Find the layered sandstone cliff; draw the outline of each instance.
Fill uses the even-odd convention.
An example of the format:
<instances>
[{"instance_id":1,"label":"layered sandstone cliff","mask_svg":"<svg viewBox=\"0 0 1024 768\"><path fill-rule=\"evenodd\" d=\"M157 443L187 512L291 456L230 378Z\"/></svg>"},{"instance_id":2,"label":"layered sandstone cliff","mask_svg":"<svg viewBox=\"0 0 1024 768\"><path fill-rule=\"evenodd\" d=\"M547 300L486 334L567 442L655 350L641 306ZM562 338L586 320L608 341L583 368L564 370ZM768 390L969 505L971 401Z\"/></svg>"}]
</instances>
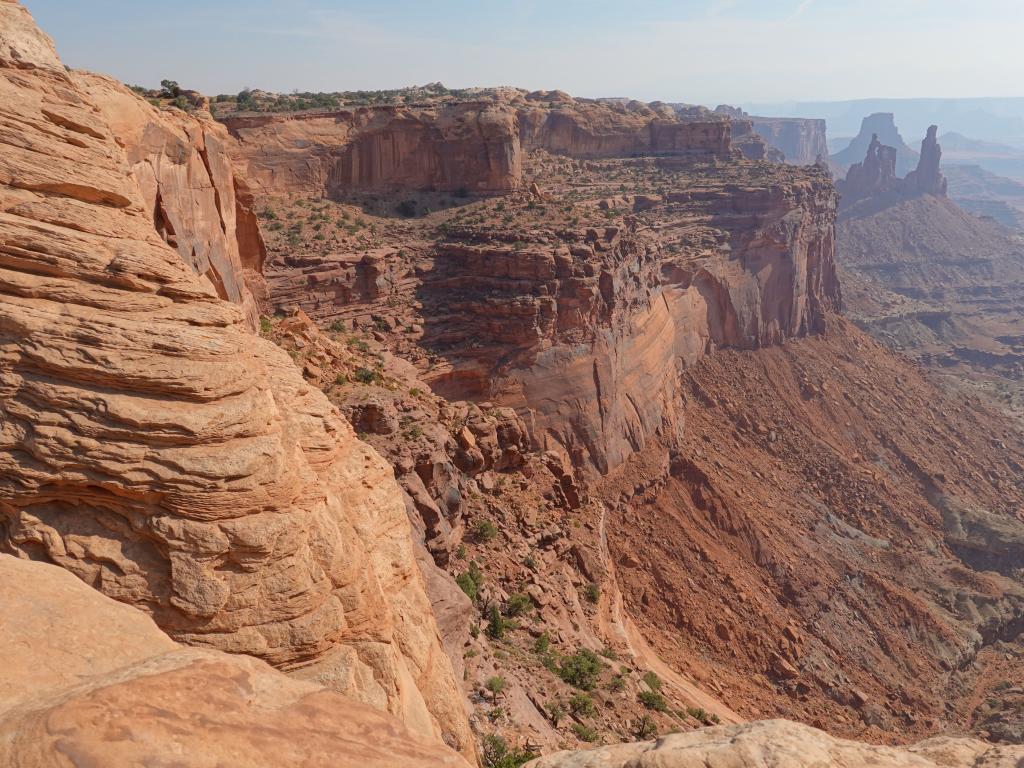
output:
<instances>
[{"instance_id":1,"label":"layered sandstone cliff","mask_svg":"<svg viewBox=\"0 0 1024 768\"><path fill-rule=\"evenodd\" d=\"M620 225L576 232L540 229L527 233L453 228L438 248L434 266L419 291L426 319L422 344L445 355L450 368L427 375L434 389L448 395L490 400L531 412L533 434L542 448L562 451L576 464L604 472L622 462L664 424L675 396L676 369L720 347L755 349L820 329L825 309L839 305L839 291L832 261L832 219L836 202L828 179L812 177L760 187L711 183L631 203L636 213Z\"/></svg>"},{"instance_id":2,"label":"layered sandstone cliff","mask_svg":"<svg viewBox=\"0 0 1024 768\"><path fill-rule=\"evenodd\" d=\"M113 79L89 73L75 73L75 77L110 128L117 143L122 147L146 209L152 212L154 228L195 272L208 278L221 298L242 305L253 329L258 315L255 298L263 295L262 270L265 253L245 183L235 175L227 151L230 139L225 129L204 111L158 110Z\"/></svg>"},{"instance_id":3,"label":"layered sandstone cliff","mask_svg":"<svg viewBox=\"0 0 1024 768\"><path fill-rule=\"evenodd\" d=\"M546 94L517 94L484 102L459 102L407 107L367 107L336 112L293 115L244 115L225 118L224 123L237 141L233 156L243 175L265 194L298 194L340 198L353 191L431 189L472 193L503 193L520 188L524 155L536 149L577 157L602 157L649 153L729 157L730 151L730 124L724 120L679 120L671 110L658 110L635 102L624 106L564 97L554 104Z\"/></svg>"},{"instance_id":4,"label":"layered sandstone cliff","mask_svg":"<svg viewBox=\"0 0 1024 768\"><path fill-rule=\"evenodd\" d=\"M0 555L0 640L6 652L0 680L0 764L14 768L93 765L122 766L173 764L185 768L201 768L217 765L383 768L403 763L434 767L466 768L467 763L449 749L413 733L395 718L318 685L291 679L255 658L177 645L143 613L101 595L61 568Z\"/></svg>"},{"instance_id":5,"label":"layered sandstone cliff","mask_svg":"<svg viewBox=\"0 0 1024 768\"><path fill-rule=\"evenodd\" d=\"M155 224L149 194L180 190L185 202L163 205L166 224L208 189L201 176L226 178L201 149L214 134L176 145L184 129L130 115L126 123L142 128L142 143L118 142L105 116L119 111L99 106L75 74L68 73L20 4L0 2L0 347L0 550L61 565L104 593L148 612L175 640L260 657L398 715L417 733L471 751L471 740L450 665L442 651L413 552L402 498L388 465L363 442L318 390L306 384L284 351L248 332L243 307L223 301L212 280L196 275ZM229 242L226 222L184 219L175 224L178 243ZM215 198L213 210L228 218L232 206Z\"/></svg>"}]
</instances>

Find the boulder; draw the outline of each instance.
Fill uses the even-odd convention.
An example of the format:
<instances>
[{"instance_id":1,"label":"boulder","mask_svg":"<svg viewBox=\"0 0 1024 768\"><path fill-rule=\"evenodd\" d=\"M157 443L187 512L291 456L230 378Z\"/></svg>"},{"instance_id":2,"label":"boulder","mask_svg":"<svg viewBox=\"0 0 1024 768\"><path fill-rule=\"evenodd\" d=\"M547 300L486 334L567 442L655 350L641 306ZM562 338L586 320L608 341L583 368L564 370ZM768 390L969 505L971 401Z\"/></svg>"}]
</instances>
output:
<instances>
[{"instance_id":1,"label":"boulder","mask_svg":"<svg viewBox=\"0 0 1024 768\"><path fill-rule=\"evenodd\" d=\"M1024 758L1024 746L995 746L972 739L936 738L908 747L877 746L834 738L815 728L783 720L772 720L709 728L690 732L669 734L654 741L608 746L582 752L559 752L527 763L527 768L706 768L713 765L728 768L871 768L878 766L893 768L1016 768Z\"/></svg>"}]
</instances>

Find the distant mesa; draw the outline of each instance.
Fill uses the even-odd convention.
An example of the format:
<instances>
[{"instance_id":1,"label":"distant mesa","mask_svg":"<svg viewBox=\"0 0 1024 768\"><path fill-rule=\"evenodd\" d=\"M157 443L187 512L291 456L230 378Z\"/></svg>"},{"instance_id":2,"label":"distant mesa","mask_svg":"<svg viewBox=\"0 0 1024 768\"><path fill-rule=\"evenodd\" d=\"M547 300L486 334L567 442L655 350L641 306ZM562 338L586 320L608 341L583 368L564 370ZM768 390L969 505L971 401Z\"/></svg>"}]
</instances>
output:
<instances>
[{"instance_id":1,"label":"distant mesa","mask_svg":"<svg viewBox=\"0 0 1024 768\"><path fill-rule=\"evenodd\" d=\"M860 131L847 148L831 156L833 165L844 171L864 158L875 136L882 145L895 149L895 173L900 176L906 175L917 165L918 153L906 145L896 125L893 112L880 112L869 115L863 119Z\"/></svg>"}]
</instances>

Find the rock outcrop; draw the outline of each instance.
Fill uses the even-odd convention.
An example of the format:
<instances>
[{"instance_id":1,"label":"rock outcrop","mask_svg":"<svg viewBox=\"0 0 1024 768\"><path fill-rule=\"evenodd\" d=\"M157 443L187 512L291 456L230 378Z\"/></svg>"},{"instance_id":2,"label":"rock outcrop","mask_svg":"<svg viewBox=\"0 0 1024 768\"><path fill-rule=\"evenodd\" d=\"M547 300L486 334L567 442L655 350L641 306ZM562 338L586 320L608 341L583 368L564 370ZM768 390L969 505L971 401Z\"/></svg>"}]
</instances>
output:
<instances>
[{"instance_id":1,"label":"rock outcrop","mask_svg":"<svg viewBox=\"0 0 1024 768\"><path fill-rule=\"evenodd\" d=\"M432 387L446 396L485 399L531 412L531 431L542 449L564 451L576 466L606 472L642 446L662 425L673 399L677 367L721 347L755 349L820 329L825 309L838 306L840 296L832 259L833 190L826 178L812 177L760 187L710 183L654 199L633 200L635 215L624 225L575 232L552 230L506 232L450 229L418 294L426 319L422 344L445 356L450 367L427 374ZM654 234L659 228L673 236L666 240Z\"/></svg>"},{"instance_id":2,"label":"rock outcrop","mask_svg":"<svg viewBox=\"0 0 1024 768\"><path fill-rule=\"evenodd\" d=\"M936 141L937 126L932 125L922 143L922 148L916 168L903 179L897 175L899 152L897 148L882 144L877 134L873 135L864 160L851 166L845 179L836 184L841 196L841 209L849 216L852 210L878 210L901 200L928 195L945 198L947 191L947 182L940 169L941 149Z\"/></svg>"},{"instance_id":3,"label":"rock outcrop","mask_svg":"<svg viewBox=\"0 0 1024 768\"><path fill-rule=\"evenodd\" d=\"M404 504L390 468L372 449L357 440L348 424L319 391L305 383L285 352L248 332L243 307L221 300L210 280L195 274L157 230L140 181L147 150L132 165L99 108L75 74L67 72L19 3L0 2L0 379L0 551L59 564L105 594L147 611L176 640L256 656L399 715L414 732L472 753L471 739L449 662L442 651L412 547ZM184 157L196 158L199 144L182 146ZM199 243L202 234L176 233Z\"/></svg>"},{"instance_id":4,"label":"rock outcrop","mask_svg":"<svg viewBox=\"0 0 1024 768\"><path fill-rule=\"evenodd\" d=\"M750 117L754 131L771 147L780 151L784 156L786 162L797 165L808 165L816 163L819 158L827 158L829 154L825 121L820 119L755 117Z\"/></svg>"},{"instance_id":5,"label":"rock outcrop","mask_svg":"<svg viewBox=\"0 0 1024 768\"><path fill-rule=\"evenodd\" d=\"M173 765L194 768L228 764L250 766L383 768L401 763L440 768L467 768L467 763L448 748L415 735L393 717L312 683L293 680L253 657L182 646L169 639L144 613L105 597L61 568L0 555L0 640L6 657L0 676L0 764L14 768L49 768L60 765Z\"/></svg>"},{"instance_id":6,"label":"rock outcrop","mask_svg":"<svg viewBox=\"0 0 1024 768\"><path fill-rule=\"evenodd\" d=\"M726 120L680 120L672 113L634 102L623 106L566 97L553 106L544 94L516 95L487 102L459 102L417 107L366 107L335 112L294 115L242 115L225 118L224 123L237 141L234 157L245 178L262 192L277 195L289 193L337 198L359 191L432 189L468 193L503 193L521 187L523 155L537 149L570 156L590 158L642 154L730 156L730 123Z\"/></svg>"},{"instance_id":7,"label":"rock outcrop","mask_svg":"<svg viewBox=\"0 0 1024 768\"><path fill-rule=\"evenodd\" d=\"M882 144L876 133L872 137L863 160L850 166L845 178L837 186L844 199L852 201L884 194L897 192L903 189L902 181L896 173L897 150L893 147Z\"/></svg>"},{"instance_id":8,"label":"rock outcrop","mask_svg":"<svg viewBox=\"0 0 1024 768\"><path fill-rule=\"evenodd\" d=\"M937 126L931 124L923 141L917 167L907 175L905 181L908 194L920 195L927 194L943 197L947 195L947 182L940 169L941 149L937 141Z\"/></svg>"},{"instance_id":9,"label":"rock outcrop","mask_svg":"<svg viewBox=\"0 0 1024 768\"><path fill-rule=\"evenodd\" d=\"M895 173L901 177L911 171L918 161L918 154L906 144L898 131L893 113L875 113L864 118L859 133L845 149L831 156L832 163L842 170L846 170L853 164L861 161L875 136L883 145L894 148L896 152L895 163Z\"/></svg>"},{"instance_id":10,"label":"rock outcrop","mask_svg":"<svg viewBox=\"0 0 1024 768\"><path fill-rule=\"evenodd\" d=\"M711 728L689 733L669 734L654 741L608 746L587 751L554 753L529 763L527 768L706 768L713 765L734 768L873 768L880 765L889 768L1016 768L1024 758L1024 747L998 747L974 739L942 738L931 739L905 748L877 746L833 738L820 730L782 720L774 720Z\"/></svg>"}]
</instances>

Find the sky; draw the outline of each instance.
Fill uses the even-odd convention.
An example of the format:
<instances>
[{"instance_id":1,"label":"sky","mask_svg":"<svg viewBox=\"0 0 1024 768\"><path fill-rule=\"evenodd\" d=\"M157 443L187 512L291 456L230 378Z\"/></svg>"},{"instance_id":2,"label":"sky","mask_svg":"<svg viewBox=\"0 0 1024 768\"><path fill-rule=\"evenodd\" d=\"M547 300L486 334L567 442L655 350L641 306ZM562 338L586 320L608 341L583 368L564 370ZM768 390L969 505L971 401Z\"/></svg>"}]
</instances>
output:
<instances>
[{"instance_id":1,"label":"sky","mask_svg":"<svg viewBox=\"0 0 1024 768\"><path fill-rule=\"evenodd\" d=\"M247 86L282 92L381 89L439 81L450 87L513 85L530 89L559 89L584 97L622 96L706 104L850 99L873 97L1024 96L1024 0L287 0L22 0L53 39L66 65L108 73L126 82L153 87L166 78L208 94L236 93Z\"/></svg>"}]
</instances>

